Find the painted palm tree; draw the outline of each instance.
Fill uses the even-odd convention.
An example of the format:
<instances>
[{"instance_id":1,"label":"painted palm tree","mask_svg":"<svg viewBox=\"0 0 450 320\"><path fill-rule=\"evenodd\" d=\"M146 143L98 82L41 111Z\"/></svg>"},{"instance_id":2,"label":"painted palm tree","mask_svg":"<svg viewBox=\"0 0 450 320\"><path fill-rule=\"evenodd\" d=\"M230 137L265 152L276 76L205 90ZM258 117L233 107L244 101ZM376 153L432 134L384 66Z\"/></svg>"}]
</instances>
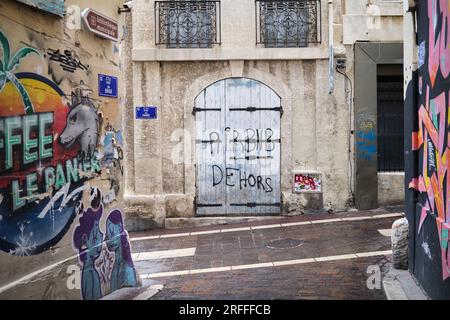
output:
<instances>
[{"instance_id":1,"label":"painted palm tree","mask_svg":"<svg viewBox=\"0 0 450 320\"><path fill-rule=\"evenodd\" d=\"M35 111L31 100L25 88L19 80L12 72L20 65L20 60L24 58L30 54L35 54L41 57L39 51L33 48L29 47L24 47L20 49L11 57L10 49L10 45L8 40L4 34L0 30L0 46L2 50L3 54L3 59L0 59L0 93L8 80L12 82L17 89L21 95L25 110L25 114L31 114Z\"/></svg>"}]
</instances>

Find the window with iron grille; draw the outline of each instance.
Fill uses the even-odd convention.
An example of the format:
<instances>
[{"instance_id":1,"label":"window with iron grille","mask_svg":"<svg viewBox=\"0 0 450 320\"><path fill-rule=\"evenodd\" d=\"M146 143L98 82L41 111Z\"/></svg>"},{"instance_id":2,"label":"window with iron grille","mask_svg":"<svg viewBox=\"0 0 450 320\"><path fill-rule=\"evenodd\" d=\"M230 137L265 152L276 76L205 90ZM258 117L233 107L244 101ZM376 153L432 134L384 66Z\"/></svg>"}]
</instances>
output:
<instances>
[{"instance_id":1,"label":"window with iron grille","mask_svg":"<svg viewBox=\"0 0 450 320\"><path fill-rule=\"evenodd\" d=\"M377 126L378 132L378 171L404 171L404 112L403 85L402 65L396 65L386 66L378 65L377 90L377 109L378 114L377 118L378 122Z\"/></svg>"},{"instance_id":2,"label":"window with iron grille","mask_svg":"<svg viewBox=\"0 0 450 320\"><path fill-rule=\"evenodd\" d=\"M321 5L320 0L288 0L283 1L256 0L257 31L257 44L263 44L266 48L281 47L305 47L312 43L321 43Z\"/></svg>"},{"instance_id":3,"label":"window with iron grille","mask_svg":"<svg viewBox=\"0 0 450 320\"><path fill-rule=\"evenodd\" d=\"M220 44L220 1L191 0L193 1L155 1L156 29L156 45L165 45L169 48L209 48L216 44Z\"/></svg>"}]
</instances>

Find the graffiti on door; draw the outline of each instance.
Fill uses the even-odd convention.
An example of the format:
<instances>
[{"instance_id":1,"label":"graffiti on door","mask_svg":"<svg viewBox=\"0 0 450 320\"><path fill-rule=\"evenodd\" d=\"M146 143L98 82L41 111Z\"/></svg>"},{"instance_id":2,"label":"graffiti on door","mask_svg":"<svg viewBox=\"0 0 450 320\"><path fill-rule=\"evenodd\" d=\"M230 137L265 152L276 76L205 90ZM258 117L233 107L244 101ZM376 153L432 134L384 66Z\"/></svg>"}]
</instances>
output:
<instances>
[{"instance_id":1,"label":"graffiti on door","mask_svg":"<svg viewBox=\"0 0 450 320\"><path fill-rule=\"evenodd\" d=\"M194 111L196 116L197 136L196 144L197 160L197 214L234 214L255 213L278 213L280 209L280 154L281 144L280 129L281 101L279 96L271 89L258 81L242 78L233 78L216 82L207 88L196 98Z\"/></svg>"}]
</instances>

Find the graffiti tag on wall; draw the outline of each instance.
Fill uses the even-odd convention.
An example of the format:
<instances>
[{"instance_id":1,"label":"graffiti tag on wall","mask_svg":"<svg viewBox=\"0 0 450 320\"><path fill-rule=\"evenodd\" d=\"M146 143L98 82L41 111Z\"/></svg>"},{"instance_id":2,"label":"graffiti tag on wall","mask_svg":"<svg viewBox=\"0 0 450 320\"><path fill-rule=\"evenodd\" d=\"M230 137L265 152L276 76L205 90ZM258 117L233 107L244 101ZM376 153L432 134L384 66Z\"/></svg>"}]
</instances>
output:
<instances>
[{"instance_id":1,"label":"graffiti tag on wall","mask_svg":"<svg viewBox=\"0 0 450 320\"><path fill-rule=\"evenodd\" d=\"M356 130L356 137L357 157L371 162L376 161L377 151L377 137L375 127L375 122L372 118L368 117L363 119L358 119L360 130Z\"/></svg>"},{"instance_id":2,"label":"graffiti tag on wall","mask_svg":"<svg viewBox=\"0 0 450 320\"><path fill-rule=\"evenodd\" d=\"M448 244L448 234L450 218L450 199L449 195L450 181L450 175L448 171L450 164L450 143L448 126L450 122L450 101L449 97L450 87L449 81L450 69L450 9L446 0L427 0L428 7L424 11L428 18L426 30L422 30L425 35L421 46L423 63L419 70L419 107L418 111L419 131L412 133L412 141L413 149L420 155L419 162L419 176L411 181L409 186L419 191L423 196L421 202L422 208L418 232L420 233L425 220L428 216L432 216L436 219L437 230L441 244L442 275L444 280L450 277L450 254Z\"/></svg>"},{"instance_id":3,"label":"graffiti tag on wall","mask_svg":"<svg viewBox=\"0 0 450 320\"><path fill-rule=\"evenodd\" d=\"M78 69L82 70L87 71L89 70L89 66L87 66L82 63L74 57L73 53L69 50L65 50L61 53L59 49L48 49L47 53L49 56L49 60L52 61L58 62L61 67L64 71L67 71L72 73L76 70Z\"/></svg>"},{"instance_id":4,"label":"graffiti tag on wall","mask_svg":"<svg viewBox=\"0 0 450 320\"><path fill-rule=\"evenodd\" d=\"M294 191L297 192L322 192L322 182L320 174L308 173L304 173L300 174L294 174Z\"/></svg>"}]
</instances>

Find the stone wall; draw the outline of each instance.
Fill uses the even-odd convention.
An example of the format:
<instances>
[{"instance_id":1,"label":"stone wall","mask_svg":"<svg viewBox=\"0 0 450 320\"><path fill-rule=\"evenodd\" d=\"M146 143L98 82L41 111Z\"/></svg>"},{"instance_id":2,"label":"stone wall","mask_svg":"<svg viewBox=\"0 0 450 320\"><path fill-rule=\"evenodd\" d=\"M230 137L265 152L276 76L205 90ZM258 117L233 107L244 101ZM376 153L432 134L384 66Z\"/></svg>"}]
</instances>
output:
<instances>
[{"instance_id":1,"label":"stone wall","mask_svg":"<svg viewBox=\"0 0 450 320\"><path fill-rule=\"evenodd\" d=\"M292 193L294 170L322 172L324 192L320 207L328 209L345 209L350 199L348 183L348 150L349 112L345 101L344 78L336 78L336 95L329 95L327 90L328 64L327 60L301 60L297 61L251 61L233 62L227 61L205 62L133 62L134 89L133 94L135 105L158 105L159 119L148 121L136 120L128 125L126 135L134 135L134 162L126 161L127 186L135 186L126 190L129 216L137 219L147 217L155 220L157 224L162 225L165 217L185 217L194 216L195 175L195 134L192 111L194 98L206 87L218 80L238 76L259 80L270 87L281 96L284 113L281 121L283 141L281 161L284 213L300 212L308 209L312 196Z\"/></svg>"}]
</instances>

